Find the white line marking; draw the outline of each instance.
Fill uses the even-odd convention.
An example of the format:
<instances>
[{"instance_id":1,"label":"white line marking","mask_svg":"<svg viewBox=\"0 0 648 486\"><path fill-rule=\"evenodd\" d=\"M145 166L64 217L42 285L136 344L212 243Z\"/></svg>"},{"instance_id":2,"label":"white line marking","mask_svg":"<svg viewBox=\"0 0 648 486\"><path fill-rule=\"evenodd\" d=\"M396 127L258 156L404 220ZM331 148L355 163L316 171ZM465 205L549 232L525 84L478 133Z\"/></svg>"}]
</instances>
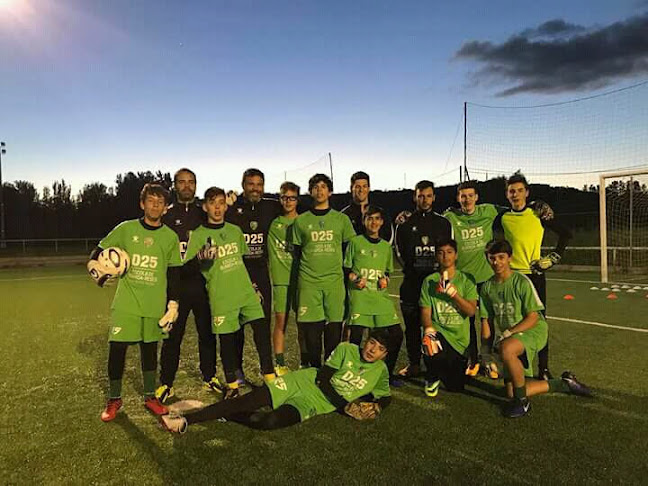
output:
<instances>
[{"instance_id":1,"label":"white line marking","mask_svg":"<svg viewBox=\"0 0 648 486\"><path fill-rule=\"evenodd\" d=\"M14 278L0 279L0 282L11 282L24 281L47 280L57 279L74 278L78 278L82 275L62 275L58 276L44 276L40 277L18 278Z\"/></svg>"},{"instance_id":2,"label":"white line marking","mask_svg":"<svg viewBox=\"0 0 648 486\"><path fill-rule=\"evenodd\" d=\"M598 284L602 283L600 281L584 280L569 279L553 278L547 278L547 281L557 281L562 282L579 283ZM614 282L614 284L619 285L635 285L639 284L642 285L646 285L639 282L630 283L628 282ZM608 284L612 284L610 281Z\"/></svg>"},{"instance_id":3,"label":"white line marking","mask_svg":"<svg viewBox=\"0 0 648 486\"><path fill-rule=\"evenodd\" d=\"M598 322L567 318L557 317L551 316L547 316L548 319L563 321L567 322L578 323L595 326L623 330L638 332L643 333L648 333L648 329L635 328L608 324Z\"/></svg>"},{"instance_id":4,"label":"white line marking","mask_svg":"<svg viewBox=\"0 0 648 486\"><path fill-rule=\"evenodd\" d=\"M598 322L581 320L577 319L566 318L551 316L547 316L548 319L589 325L600 327L631 331L643 333L648 333L648 329L637 328L621 326L602 323ZM389 294L389 296L395 298L399 298L399 295L393 294Z\"/></svg>"}]
</instances>

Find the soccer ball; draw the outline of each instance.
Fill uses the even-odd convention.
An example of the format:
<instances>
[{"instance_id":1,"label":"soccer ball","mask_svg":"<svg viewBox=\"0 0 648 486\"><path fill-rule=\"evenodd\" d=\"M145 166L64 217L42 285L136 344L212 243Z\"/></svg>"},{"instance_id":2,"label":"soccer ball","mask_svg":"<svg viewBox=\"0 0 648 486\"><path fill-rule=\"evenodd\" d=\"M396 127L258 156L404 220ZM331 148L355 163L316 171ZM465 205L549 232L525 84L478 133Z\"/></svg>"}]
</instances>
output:
<instances>
[{"instance_id":1,"label":"soccer ball","mask_svg":"<svg viewBox=\"0 0 648 486\"><path fill-rule=\"evenodd\" d=\"M121 249L116 247L111 247L103 250L99 255L97 259L98 263L102 266L107 274L121 277L127 272L130 266L130 259L128 253Z\"/></svg>"}]
</instances>

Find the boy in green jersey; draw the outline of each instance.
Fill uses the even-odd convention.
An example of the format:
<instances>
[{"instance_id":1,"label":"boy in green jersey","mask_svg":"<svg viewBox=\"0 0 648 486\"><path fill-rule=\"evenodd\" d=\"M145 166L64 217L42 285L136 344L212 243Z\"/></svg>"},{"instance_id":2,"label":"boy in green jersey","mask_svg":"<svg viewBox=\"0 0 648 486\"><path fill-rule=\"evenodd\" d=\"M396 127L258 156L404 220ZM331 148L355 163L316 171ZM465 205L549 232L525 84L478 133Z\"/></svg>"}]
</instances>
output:
<instances>
[{"instance_id":1,"label":"boy in green jersey","mask_svg":"<svg viewBox=\"0 0 648 486\"><path fill-rule=\"evenodd\" d=\"M557 222L553 217L546 219L539 217L527 202L530 194L529 185L524 175L518 171L507 180L506 196L512 208L498 216L492 225L496 239L506 239L510 244L513 250L513 256L511 260L512 269L526 275L534 286L543 304L546 309L546 281L545 272L561 261L562 256L571 237L571 230ZM549 369L549 343L540 351L538 362L538 377L545 379L553 378ZM543 257L541 253L541 247L544 236L545 229L551 229L558 237L558 241L554 251Z\"/></svg>"},{"instance_id":2,"label":"boy in green jersey","mask_svg":"<svg viewBox=\"0 0 648 486\"><path fill-rule=\"evenodd\" d=\"M321 366L322 338L326 357L330 354L340 341L345 307L345 290L343 268L343 245L356 235L349 217L333 209L329 206L329 198L333 190L332 180L326 174L315 174L309 181L309 191L314 201L313 208L297 217L292 234L292 241L300 255L298 275L298 325L302 328L310 366L317 367Z\"/></svg>"},{"instance_id":3,"label":"boy in green jersey","mask_svg":"<svg viewBox=\"0 0 648 486\"><path fill-rule=\"evenodd\" d=\"M129 345L139 343L144 384L145 406L156 415L166 414L167 410L155 396L155 376L157 365L157 344L170 330L178 315L178 297L179 270L182 265L178 235L162 223L162 216L166 213L169 196L167 190L159 184L145 184L140 195L140 206L144 213L142 219L125 221L117 226L103 239L92 253L87 266L91 274L99 284L103 283L97 271L97 258L103 249L117 247L125 251L130 256L130 267L119 281L112 305L108 363L108 374L110 382L109 399L101 417L104 422L113 420L122 405L121 392L126 353Z\"/></svg>"},{"instance_id":4,"label":"boy in green jersey","mask_svg":"<svg viewBox=\"0 0 648 486\"><path fill-rule=\"evenodd\" d=\"M363 216L365 234L353 237L345 250L344 267L347 278L349 301L349 311L347 322L350 328L350 342L360 346L365 329L383 328L389 333L388 354L386 362L391 378L403 339L403 333L395 306L388 293L389 276L393 271L393 253L391 245L379 236L384 220L383 209L369 204Z\"/></svg>"},{"instance_id":5,"label":"boy in green jersey","mask_svg":"<svg viewBox=\"0 0 648 486\"><path fill-rule=\"evenodd\" d=\"M533 363L538 352L547 345L547 324L543 314L544 306L529 278L511 268L513 250L508 240L497 240L489 243L486 251L494 276L483 285L480 296L483 337L489 338L492 327L495 331L495 343L505 367L505 382L507 395L511 400L503 410L504 415L511 418L524 416L530 408L529 396L555 391L591 396L591 392L587 386L579 382L571 372L565 371L560 379L539 380L533 379Z\"/></svg>"},{"instance_id":6,"label":"boy in green jersey","mask_svg":"<svg viewBox=\"0 0 648 486\"><path fill-rule=\"evenodd\" d=\"M335 349L321 369L307 368L289 373L236 399L218 402L200 410L180 416L172 415L164 417L161 421L165 428L171 432L184 433L190 424L212 420L233 421L256 429L269 430L290 426L315 416L338 411L359 420L374 419L391 401L387 369L383 360L387 354L388 333L377 328L371 332L363 348L350 343L340 343ZM258 412L263 407L272 407L272 412Z\"/></svg>"},{"instance_id":7,"label":"boy in green jersey","mask_svg":"<svg viewBox=\"0 0 648 486\"><path fill-rule=\"evenodd\" d=\"M212 332L219 337L221 358L227 383L226 399L234 398L239 394L236 372L239 366L238 353L238 343L244 330L241 326L249 323L252 327L262 372L266 380L274 379L269 331L264 324L264 312L243 261L243 256L248 250L243 233L238 226L225 222L225 213L227 209L226 194L222 188L212 187L205 192L203 209L207 214L207 223L193 231L189 240L185 257L186 263L195 258L201 261L201 270L206 282L212 318Z\"/></svg>"},{"instance_id":8,"label":"boy in green jersey","mask_svg":"<svg viewBox=\"0 0 648 486\"><path fill-rule=\"evenodd\" d=\"M270 273L273 289L273 304L275 319L273 334L273 344L276 365L275 370L277 375L281 376L290 371L285 362L284 352L285 346L285 329L288 315L291 310L297 312L297 267L298 261L295 257L293 248L290 242L294 222L298 215L297 208L300 189L296 184L286 181L280 186L280 196L279 200L282 207L282 214L272 221L268 233L268 250ZM302 363L307 364L307 359L304 355L305 348L301 339L299 339L302 356ZM299 329L297 333L301 336Z\"/></svg>"},{"instance_id":9,"label":"boy in green jersey","mask_svg":"<svg viewBox=\"0 0 648 486\"><path fill-rule=\"evenodd\" d=\"M479 194L476 181L465 181L457 186L457 201L460 207L449 209L443 214L452 224L454 236L457 242L458 254L456 265L458 269L473 276L477 284L478 292L482 284L490 278L493 274L485 254L486 244L493 239L493 224L498 215L508 210L508 208L487 203L477 204L479 200ZM478 355L477 329L475 325L475 315L471 319L471 339L469 347L469 360L466 374L473 377L479 372L480 366ZM499 375L497 368L490 355L492 342L482 344L481 348L485 374L493 379L497 379ZM545 203L539 200L531 202L530 206L537 217L543 220L553 219L553 210Z\"/></svg>"},{"instance_id":10,"label":"boy in green jersey","mask_svg":"<svg viewBox=\"0 0 648 486\"><path fill-rule=\"evenodd\" d=\"M455 392L464 390L466 362L465 354L470 341L470 317L475 315L478 298L477 288L473 276L455 268L458 256L456 240L450 239L438 243L436 249L436 257L439 263L440 271L426 277L422 285L419 303L424 336L422 346L426 368L425 392L428 397L436 397L441 381L448 391Z\"/></svg>"}]
</instances>

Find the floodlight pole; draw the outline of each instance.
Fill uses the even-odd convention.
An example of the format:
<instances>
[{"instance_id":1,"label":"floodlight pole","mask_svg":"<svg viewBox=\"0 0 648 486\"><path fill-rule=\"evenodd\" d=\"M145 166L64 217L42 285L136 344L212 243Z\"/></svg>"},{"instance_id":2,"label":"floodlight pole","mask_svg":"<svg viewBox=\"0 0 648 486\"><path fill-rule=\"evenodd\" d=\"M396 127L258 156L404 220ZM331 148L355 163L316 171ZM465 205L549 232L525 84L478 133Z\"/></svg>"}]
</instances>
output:
<instances>
[{"instance_id":1,"label":"floodlight pole","mask_svg":"<svg viewBox=\"0 0 648 486\"><path fill-rule=\"evenodd\" d=\"M6 146L5 142L0 142L0 248L6 248L5 215L4 196L2 176L2 155L6 153Z\"/></svg>"}]
</instances>

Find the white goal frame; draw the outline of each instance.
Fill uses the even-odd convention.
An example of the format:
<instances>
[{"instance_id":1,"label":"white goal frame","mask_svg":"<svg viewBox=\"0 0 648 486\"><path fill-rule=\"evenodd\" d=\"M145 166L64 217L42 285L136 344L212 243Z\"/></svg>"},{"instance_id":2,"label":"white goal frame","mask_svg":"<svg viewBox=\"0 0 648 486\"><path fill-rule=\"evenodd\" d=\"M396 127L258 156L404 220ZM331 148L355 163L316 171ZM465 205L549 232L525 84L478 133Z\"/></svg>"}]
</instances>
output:
<instances>
[{"instance_id":1,"label":"white goal frame","mask_svg":"<svg viewBox=\"0 0 648 486\"><path fill-rule=\"evenodd\" d=\"M600 274L602 283L608 283L608 262L607 225L606 185L605 187L606 179L625 177L629 177L637 175L648 175L648 166L638 169L605 173L599 175L599 201L600 251Z\"/></svg>"}]
</instances>

